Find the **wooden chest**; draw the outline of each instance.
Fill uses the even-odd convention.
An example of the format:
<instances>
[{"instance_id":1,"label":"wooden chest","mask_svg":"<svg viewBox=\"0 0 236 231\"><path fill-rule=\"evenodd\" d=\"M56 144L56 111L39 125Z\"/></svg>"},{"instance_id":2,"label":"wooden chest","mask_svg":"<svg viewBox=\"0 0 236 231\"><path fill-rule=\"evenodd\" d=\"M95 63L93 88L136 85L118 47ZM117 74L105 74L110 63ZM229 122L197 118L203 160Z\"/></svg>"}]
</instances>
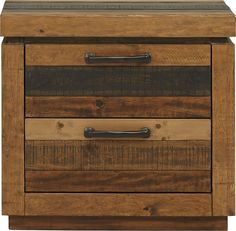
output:
<instances>
[{"instance_id":1,"label":"wooden chest","mask_svg":"<svg viewBox=\"0 0 236 231\"><path fill-rule=\"evenodd\" d=\"M228 37L235 36L235 17L226 4L218 0L184 1L179 0L142 2L138 1L47 1L7 0L1 16L1 33L5 38L2 45L3 111L3 151L2 155L3 175L3 214L9 216L9 228L14 229L96 229L227 230L227 217L235 214L234 197L234 45Z\"/></svg>"}]
</instances>

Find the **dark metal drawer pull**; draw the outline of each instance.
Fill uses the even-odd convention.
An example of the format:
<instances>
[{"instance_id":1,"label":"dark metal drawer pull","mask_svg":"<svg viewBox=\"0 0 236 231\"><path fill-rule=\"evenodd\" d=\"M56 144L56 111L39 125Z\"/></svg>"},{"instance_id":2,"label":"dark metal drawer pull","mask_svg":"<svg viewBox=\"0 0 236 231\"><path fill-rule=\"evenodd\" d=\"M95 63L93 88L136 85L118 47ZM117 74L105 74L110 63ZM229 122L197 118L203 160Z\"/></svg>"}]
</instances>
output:
<instances>
[{"instance_id":1,"label":"dark metal drawer pull","mask_svg":"<svg viewBox=\"0 0 236 231\"><path fill-rule=\"evenodd\" d=\"M150 129L148 128L143 128L138 131L97 131L93 128L89 127L86 127L84 130L84 136L87 138L149 138L151 133Z\"/></svg>"},{"instance_id":2,"label":"dark metal drawer pull","mask_svg":"<svg viewBox=\"0 0 236 231\"><path fill-rule=\"evenodd\" d=\"M94 53L86 53L85 56L85 61L87 64L102 63L143 63L147 64L151 62L151 56L149 53L141 54L143 55L131 56L96 56L96 54Z\"/></svg>"}]
</instances>

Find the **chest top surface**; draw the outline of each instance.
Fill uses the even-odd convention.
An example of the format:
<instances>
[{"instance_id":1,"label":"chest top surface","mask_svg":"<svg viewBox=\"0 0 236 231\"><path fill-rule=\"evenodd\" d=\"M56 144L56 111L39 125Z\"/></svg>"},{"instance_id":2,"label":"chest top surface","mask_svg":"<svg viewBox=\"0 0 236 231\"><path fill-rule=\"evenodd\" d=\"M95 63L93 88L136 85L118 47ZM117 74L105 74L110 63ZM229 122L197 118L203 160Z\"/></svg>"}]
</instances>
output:
<instances>
[{"instance_id":1,"label":"chest top surface","mask_svg":"<svg viewBox=\"0 0 236 231\"><path fill-rule=\"evenodd\" d=\"M227 37L235 35L235 17L231 10L223 1L217 0L193 0L189 1L177 0L154 0L150 1L132 0L115 0L106 1L100 0L72 0L68 1L58 0L43 0L39 1L29 0L6 0L1 16L1 35L15 37L99 37Z\"/></svg>"}]
</instances>

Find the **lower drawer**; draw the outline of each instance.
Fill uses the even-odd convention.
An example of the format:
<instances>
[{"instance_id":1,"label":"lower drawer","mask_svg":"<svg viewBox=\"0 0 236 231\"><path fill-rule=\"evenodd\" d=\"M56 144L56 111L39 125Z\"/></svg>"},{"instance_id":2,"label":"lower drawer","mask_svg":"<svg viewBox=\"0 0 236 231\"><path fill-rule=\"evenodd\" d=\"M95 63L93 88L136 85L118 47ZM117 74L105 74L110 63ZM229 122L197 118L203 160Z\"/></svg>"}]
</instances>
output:
<instances>
[{"instance_id":1,"label":"lower drawer","mask_svg":"<svg viewBox=\"0 0 236 231\"><path fill-rule=\"evenodd\" d=\"M211 192L211 129L210 120L178 120L172 119L166 120L142 119L27 119L25 123L25 168L26 192L33 192ZM87 134L88 127L92 133Z\"/></svg>"}]
</instances>

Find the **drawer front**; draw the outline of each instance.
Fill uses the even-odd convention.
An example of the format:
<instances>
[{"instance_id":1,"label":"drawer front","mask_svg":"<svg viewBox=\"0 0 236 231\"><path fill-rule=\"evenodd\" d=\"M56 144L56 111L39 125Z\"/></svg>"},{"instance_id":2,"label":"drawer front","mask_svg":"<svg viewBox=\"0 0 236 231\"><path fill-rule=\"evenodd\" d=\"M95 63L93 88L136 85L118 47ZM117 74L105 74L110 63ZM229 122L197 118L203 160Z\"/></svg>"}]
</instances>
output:
<instances>
[{"instance_id":1,"label":"drawer front","mask_svg":"<svg viewBox=\"0 0 236 231\"><path fill-rule=\"evenodd\" d=\"M26 44L26 65L29 66L89 66L118 66L122 65L135 66L209 66L211 62L211 46L206 44ZM129 60L119 60L119 62L111 59L97 61L90 63L86 62L86 55L93 54L97 57L134 57L137 59ZM141 59L144 54L149 54L152 59Z\"/></svg>"},{"instance_id":2,"label":"drawer front","mask_svg":"<svg viewBox=\"0 0 236 231\"><path fill-rule=\"evenodd\" d=\"M27 44L26 48L25 97L25 176L27 192L139 192L167 193L172 192L180 193L211 192L211 56L210 45L156 44L56 44Z\"/></svg>"},{"instance_id":3,"label":"drawer front","mask_svg":"<svg viewBox=\"0 0 236 231\"><path fill-rule=\"evenodd\" d=\"M122 44L62 44L58 45L48 44L28 44L26 48L26 69L25 84L26 106L26 117L136 117L177 118L210 118L211 110L211 69L210 65L211 61L210 45L184 45L132 44L128 45ZM89 54L94 54L89 62L85 59ZM145 60L147 54L151 57Z\"/></svg>"},{"instance_id":4,"label":"drawer front","mask_svg":"<svg viewBox=\"0 0 236 231\"><path fill-rule=\"evenodd\" d=\"M211 192L211 120L203 119L174 120L134 119L25 119L25 145L26 191L31 192ZM145 126L150 132L146 138L134 137L134 133L126 133L141 131ZM99 137L87 137L83 130L88 127L99 133ZM126 131L125 138L121 136L122 131ZM119 135L111 133L120 131Z\"/></svg>"}]
</instances>

